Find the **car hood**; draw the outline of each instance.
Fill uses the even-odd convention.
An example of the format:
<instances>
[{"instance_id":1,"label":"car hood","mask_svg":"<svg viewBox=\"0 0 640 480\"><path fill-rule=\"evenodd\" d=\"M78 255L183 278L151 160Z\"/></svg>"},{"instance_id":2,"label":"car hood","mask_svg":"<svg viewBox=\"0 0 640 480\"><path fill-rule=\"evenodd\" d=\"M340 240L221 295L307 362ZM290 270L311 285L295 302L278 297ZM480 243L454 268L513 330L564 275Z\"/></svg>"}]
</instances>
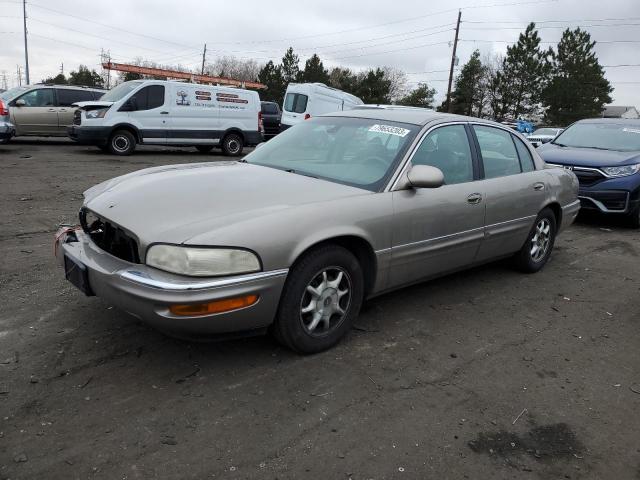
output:
<instances>
[{"instance_id":1,"label":"car hood","mask_svg":"<svg viewBox=\"0 0 640 480\"><path fill-rule=\"evenodd\" d=\"M91 110L98 108L109 107L115 102L101 101L84 101L82 102L77 102L72 105L82 109Z\"/></svg>"},{"instance_id":2,"label":"car hood","mask_svg":"<svg viewBox=\"0 0 640 480\"><path fill-rule=\"evenodd\" d=\"M372 194L369 191L266 167L239 162L216 162L196 164L177 165L145 169L104 182L85 191L85 206L90 210L125 229L137 237L142 247L154 242L184 243L197 236L267 215L278 214L286 210L314 203L338 199L344 197Z\"/></svg>"},{"instance_id":3,"label":"car hood","mask_svg":"<svg viewBox=\"0 0 640 480\"><path fill-rule=\"evenodd\" d=\"M537 153L548 163L589 167L602 167L624 165L640 163L640 152L624 152L589 148L561 147L551 143L547 143L536 149Z\"/></svg>"}]
</instances>

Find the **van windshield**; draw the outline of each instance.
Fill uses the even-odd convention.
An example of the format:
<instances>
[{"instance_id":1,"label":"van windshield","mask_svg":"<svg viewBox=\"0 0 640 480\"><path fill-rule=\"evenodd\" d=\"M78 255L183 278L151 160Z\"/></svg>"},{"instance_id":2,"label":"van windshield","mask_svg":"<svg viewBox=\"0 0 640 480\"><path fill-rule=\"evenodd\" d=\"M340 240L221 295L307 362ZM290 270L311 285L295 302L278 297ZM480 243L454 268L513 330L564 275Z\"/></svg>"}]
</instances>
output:
<instances>
[{"instance_id":1,"label":"van windshield","mask_svg":"<svg viewBox=\"0 0 640 480\"><path fill-rule=\"evenodd\" d=\"M21 93L27 90L30 87L24 86L19 86L10 89L4 92L0 93L0 99L9 101L16 97Z\"/></svg>"},{"instance_id":2,"label":"van windshield","mask_svg":"<svg viewBox=\"0 0 640 480\"><path fill-rule=\"evenodd\" d=\"M338 117L317 117L291 127L252 152L245 158L247 163L280 169L291 173L319 178L372 191L378 191L385 186L397 165L419 130L416 125L370 119Z\"/></svg>"},{"instance_id":3,"label":"van windshield","mask_svg":"<svg viewBox=\"0 0 640 480\"><path fill-rule=\"evenodd\" d=\"M109 91L100 98L101 101L116 102L123 98L142 83L142 81L129 81L121 84Z\"/></svg>"},{"instance_id":4,"label":"van windshield","mask_svg":"<svg viewBox=\"0 0 640 480\"><path fill-rule=\"evenodd\" d=\"M289 112L296 113L304 113L306 109L308 100L308 96L303 94L295 93L287 93L285 100L284 106L284 110Z\"/></svg>"}]
</instances>

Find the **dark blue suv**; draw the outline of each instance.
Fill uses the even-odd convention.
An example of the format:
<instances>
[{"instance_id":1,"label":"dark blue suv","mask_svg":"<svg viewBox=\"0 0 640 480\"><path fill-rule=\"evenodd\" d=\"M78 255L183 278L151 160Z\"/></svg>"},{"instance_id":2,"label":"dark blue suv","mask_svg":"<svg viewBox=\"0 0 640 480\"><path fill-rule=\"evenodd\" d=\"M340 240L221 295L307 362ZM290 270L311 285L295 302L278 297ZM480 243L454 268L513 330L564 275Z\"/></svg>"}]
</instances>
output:
<instances>
[{"instance_id":1,"label":"dark blue suv","mask_svg":"<svg viewBox=\"0 0 640 480\"><path fill-rule=\"evenodd\" d=\"M573 124L551 142L542 145L536 150L547 164L560 166L573 170L579 180L579 195L582 209L596 210L604 213L627 216L634 227L640 228L640 119L590 119L579 121Z\"/></svg>"}]
</instances>

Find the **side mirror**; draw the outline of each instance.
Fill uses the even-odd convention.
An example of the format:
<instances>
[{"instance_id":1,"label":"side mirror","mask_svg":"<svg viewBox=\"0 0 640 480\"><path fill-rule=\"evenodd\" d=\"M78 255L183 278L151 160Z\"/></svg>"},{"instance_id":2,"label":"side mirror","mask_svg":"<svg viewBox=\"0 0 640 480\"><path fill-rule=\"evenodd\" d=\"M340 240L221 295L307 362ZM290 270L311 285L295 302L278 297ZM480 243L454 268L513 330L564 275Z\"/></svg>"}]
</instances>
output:
<instances>
[{"instance_id":1,"label":"side mirror","mask_svg":"<svg viewBox=\"0 0 640 480\"><path fill-rule=\"evenodd\" d=\"M256 144L255 149L259 149L257 148L264 146L265 142L261 142L261 143Z\"/></svg>"},{"instance_id":2,"label":"side mirror","mask_svg":"<svg viewBox=\"0 0 640 480\"><path fill-rule=\"evenodd\" d=\"M21 99L20 99L15 102L15 106L20 107L22 107L26 105L26 104L25 100Z\"/></svg>"},{"instance_id":3,"label":"side mirror","mask_svg":"<svg viewBox=\"0 0 640 480\"><path fill-rule=\"evenodd\" d=\"M442 171L436 167L425 165L415 165L410 168L406 175L406 183L405 188L411 187L414 188L438 188L444 184L444 176Z\"/></svg>"}]
</instances>

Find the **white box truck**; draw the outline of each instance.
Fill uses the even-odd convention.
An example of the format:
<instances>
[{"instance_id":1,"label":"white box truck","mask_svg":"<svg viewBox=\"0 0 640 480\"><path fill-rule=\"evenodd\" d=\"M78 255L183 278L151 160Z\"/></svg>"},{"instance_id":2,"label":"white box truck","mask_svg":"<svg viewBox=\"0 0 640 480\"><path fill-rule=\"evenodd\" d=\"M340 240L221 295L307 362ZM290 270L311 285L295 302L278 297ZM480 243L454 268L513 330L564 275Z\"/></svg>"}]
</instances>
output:
<instances>
[{"instance_id":1,"label":"white box truck","mask_svg":"<svg viewBox=\"0 0 640 480\"><path fill-rule=\"evenodd\" d=\"M290 83L287 88L285 95L281 121L281 131L314 116L332 112L352 109L363 104L362 100L355 96L337 89L329 87L322 83L306 83L300 84L294 83Z\"/></svg>"},{"instance_id":2,"label":"white box truck","mask_svg":"<svg viewBox=\"0 0 640 480\"><path fill-rule=\"evenodd\" d=\"M152 144L182 146L193 146L205 154L218 145L226 155L236 156L241 154L244 146L254 146L263 141L263 130L260 98L257 92L235 88L169 81L147 80L137 80L122 83L108 92L99 101L79 102L72 126L68 128L68 136L79 143L96 145L105 150L117 155L130 155L138 144Z\"/></svg>"}]
</instances>

